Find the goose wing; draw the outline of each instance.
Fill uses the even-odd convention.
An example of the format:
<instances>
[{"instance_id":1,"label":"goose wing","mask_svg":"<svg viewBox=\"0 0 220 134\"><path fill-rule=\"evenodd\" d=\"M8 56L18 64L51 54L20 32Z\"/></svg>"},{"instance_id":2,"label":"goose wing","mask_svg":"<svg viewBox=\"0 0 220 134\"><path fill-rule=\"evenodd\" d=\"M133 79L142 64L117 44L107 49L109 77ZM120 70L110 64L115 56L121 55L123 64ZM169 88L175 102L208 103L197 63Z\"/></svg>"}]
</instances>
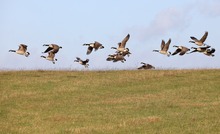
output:
<instances>
[{"instance_id":1,"label":"goose wing","mask_svg":"<svg viewBox=\"0 0 220 134\"><path fill-rule=\"evenodd\" d=\"M171 43L171 39L169 39L167 43L165 45L163 49L164 51L168 51L170 43Z\"/></svg>"},{"instance_id":2,"label":"goose wing","mask_svg":"<svg viewBox=\"0 0 220 134\"><path fill-rule=\"evenodd\" d=\"M89 46L87 50L87 53L86 54L88 55L92 52L93 48L94 47Z\"/></svg>"},{"instance_id":3,"label":"goose wing","mask_svg":"<svg viewBox=\"0 0 220 134\"><path fill-rule=\"evenodd\" d=\"M20 43L18 50L26 52L27 48L27 45L21 44Z\"/></svg>"},{"instance_id":4,"label":"goose wing","mask_svg":"<svg viewBox=\"0 0 220 134\"><path fill-rule=\"evenodd\" d=\"M192 36L190 38L195 41L198 42L199 41L196 37Z\"/></svg>"},{"instance_id":5,"label":"goose wing","mask_svg":"<svg viewBox=\"0 0 220 134\"><path fill-rule=\"evenodd\" d=\"M122 41L119 46L121 48L125 48L125 46L130 37L130 34L128 34Z\"/></svg>"},{"instance_id":6,"label":"goose wing","mask_svg":"<svg viewBox=\"0 0 220 134\"><path fill-rule=\"evenodd\" d=\"M171 55L175 55L179 53L180 51L181 53L181 49L177 48L176 51Z\"/></svg>"},{"instance_id":7,"label":"goose wing","mask_svg":"<svg viewBox=\"0 0 220 134\"><path fill-rule=\"evenodd\" d=\"M44 52L45 53L46 53L52 50L54 48L49 46Z\"/></svg>"},{"instance_id":8,"label":"goose wing","mask_svg":"<svg viewBox=\"0 0 220 134\"><path fill-rule=\"evenodd\" d=\"M165 41L163 40L162 39L161 45L161 49L162 51L165 45Z\"/></svg>"},{"instance_id":9,"label":"goose wing","mask_svg":"<svg viewBox=\"0 0 220 134\"><path fill-rule=\"evenodd\" d=\"M206 39L208 35L208 32L205 32L205 33L201 39L200 40L202 43L205 42Z\"/></svg>"}]
</instances>

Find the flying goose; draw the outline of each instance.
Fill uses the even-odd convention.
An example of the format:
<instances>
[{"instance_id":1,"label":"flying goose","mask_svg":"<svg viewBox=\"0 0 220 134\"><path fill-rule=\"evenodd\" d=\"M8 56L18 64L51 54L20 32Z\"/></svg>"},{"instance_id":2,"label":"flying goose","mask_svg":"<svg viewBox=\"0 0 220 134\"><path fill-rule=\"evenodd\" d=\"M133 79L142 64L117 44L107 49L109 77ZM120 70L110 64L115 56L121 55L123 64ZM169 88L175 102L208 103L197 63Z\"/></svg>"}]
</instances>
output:
<instances>
[{"instance_id":1,"label":"flying goose","mask_svg":"<svg viewBox=\"0 0 220 134\"><path fill-rule=\"evenodd\" d=\"M120 54L122 55L125 56L127 55L129 57L131 53L130 53L128 48L127 47L128 51L118 52L115 53Z\"/></svg>"},{"instance_id":2,"label":"flying goose","mask_svg":"<svg viewBox=\"0 0 220 134\"><path fill-rule=\"evenodd\" d=\"M77 56L75 61L74 59L74 62L78 62L80 64L85 66L85 68L88 68L89 64L88 65L89 59L83 60L85 61L82 60L78 57Z\"/></svg>"},{"instance_id":3,"label":"flying goose","mask_svg":"<svg viewBox=\"0 0 220 134\"><path fill-rule=\"evenodd\" d=\"M108 55L108 58L105 60L110 61L116 62L119 61L121 61L123 64L125 60L126 62L126 60L122 54L117 53L117 54Z\"/></svg>"},{"instance_id":4,"label":"flying goose","mask_svg":"<svg viewBox=\"0 0 220 134\"><path fill-rule=\"evenodd\" d=\"M161 45L161 50L153 50L153 52L158 52L165 55L170 56L171 52L168 52L169 46L171 42L171 39L169 39L166 44L164 40L162 40Z\"/></svg>"},{"instance_id":5,"label":"flying goose","mask_svg":"<svg viewBox=\"0 0 220 134\"><path fill-rule=\"evenodd\" d=\"M212 54L215 52L215 49L213 48L209 49L207 49L203 52L205 55L214 57L216 55Z\"/></svg>"},{"instance_id":6,"label":"flying goose","mask_svg":"<svg viewBox=\"0 0 220 134\"><path fill-rule=\"evenodd\" d=\"M179 55L183 56L181 55L183 55L188 51L190 51L190 49L186 47L182 46L178 46L174 45L173 47L177 47L176 51L171 55L175 55L179 53Z\"/></svg>"},{"instance_id":7,"label":"flying goose","mask_svg":"<svg viewBox=\"0 0 220 134\"><path fill-rule=\"evenodd\" d=\"M199 46L203 46L204 45L205 47L206 43L205 45L204 43L208 35L208 32L205 32L205 33L201 39L199 40L193 36L189 37L194 41L190 41L188 42L193 43Z\"/></svg>"},{"instance_id":8,"label":"flying goose","mask_svg":"<svg viewBox=\"0 0 220 134\"><path fill-rule=\"evenodd\" d=\"M57 59L55 59L55 53L54 53L51 51L49 51L48 54L47 58L46 56L41 56L41 57L46 59L47 60L52 61L52 62L54 65L56 60L57 62Z\"/></svg>"},{"instance_id":9,"label":"flying goose","mask_svg":"<svg viewBox=\"0 0 220 134\"><path fill-rule=\"evenodd\" d=\"M126 52L130 50L127 48L125 48L126 44L130 37L130 34L128 34L122 41L118 43L118 48L114 47L111 47L111 49L115 49L119 52Z\"/></svg>"},{"instance_id":10,"label":"flying goose","mask_svg":"<svg viewBox=\"0 0 220 134\"><path fill-rule=\"evenodd\" d=\"M14 52L21 55L25 55L27 58L30 54L31 53L27 52L27 45L23 44L20 44L18 50L9 50L9 52Z\"/></svg>"},{"instance_id":11,"label":"flying goose","mask_svg":"<svg viewBox=\"0 0 220 134\"><path fill-rule=\"evenodd\" d=\"M98 49L103 49L104 47L102 44L96 41L94 43L84 44L82 45L84 46L88 46L87 53L85 54L89 55L93 50L94 48L96 52Z\"/></svg>"},{"instance_id":12,"label":"flying goose","mask_svg":"<svg viewBox=\"0 0 220 134\"><path fill-rule=\"evenodd\" d=\"M42 53L46 53L51 51L52 52L55 54L59 51L60 48L62 48L62 46L58 46L57 44L45 44L42 46L48 46L48 48Z\"/></svg>"},{"instance_id":13,"label":"flying goose","mask_svg":"<svg viewBox=\"0 0 220 134\"><path fill-rule=\"evenodd\" d=\"M206 49L210 48L212 46L203 46L205 47L201 47L195 48L197 47L192 47L190 48L195 50L192 51L188 53L191 53L198 52L202 53L206 51Z\"/></svg>"},{"instance_id":14,"label":"flying goose","mask_svg":"<svg viewBox=\"0 0 220 134\"><path fill-rule=\"evenodd\" d=\"M155 67L149 64L147 64L143 62L140 63L144 65L140 66L142 67L136 68L140 70L141 69L146 69L144 70L151 69L155 69Z\"/></svg>"}]
</instances>

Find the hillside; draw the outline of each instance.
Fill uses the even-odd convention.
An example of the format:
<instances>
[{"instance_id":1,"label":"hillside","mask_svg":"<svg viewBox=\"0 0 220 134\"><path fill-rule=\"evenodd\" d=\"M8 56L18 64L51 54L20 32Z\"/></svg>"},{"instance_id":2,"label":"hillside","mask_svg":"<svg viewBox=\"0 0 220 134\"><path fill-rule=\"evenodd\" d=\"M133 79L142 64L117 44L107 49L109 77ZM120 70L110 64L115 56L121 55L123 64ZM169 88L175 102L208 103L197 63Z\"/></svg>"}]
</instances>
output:
<instances>
[{"instance_id":1,"label":"hillside","mask_svg":"<svg viewBox=\"0 0 220 134\"><path fill-rule=\"evenodd\" d=\"M220 70L151 70L111 71L13 71L6 71L0 72L0 133L83 133L152 133L175 133L188 133L216 133L220 132L220 74Z\"/></svg>"}]
</instances>

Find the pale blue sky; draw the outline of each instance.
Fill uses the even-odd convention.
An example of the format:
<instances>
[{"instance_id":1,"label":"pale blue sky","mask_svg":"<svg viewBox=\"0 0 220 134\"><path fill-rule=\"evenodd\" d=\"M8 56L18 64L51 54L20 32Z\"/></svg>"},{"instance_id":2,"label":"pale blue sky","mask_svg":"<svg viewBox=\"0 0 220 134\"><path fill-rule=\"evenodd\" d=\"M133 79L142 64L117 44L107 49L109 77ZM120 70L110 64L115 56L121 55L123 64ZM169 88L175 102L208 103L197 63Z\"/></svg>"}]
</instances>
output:
<instances>
[{"instance_id":1,"label":"pale blue sky","mask_svg":"<svg viewBox=\"0 0 220 134\"><path fill-rule=\"evenodd\" d=\"M135 69L140 66L140 62L144 62L149 63L160 69L205 68L220 68L219 55L220 45L219 27L220 19L220 0L187 0L183 1L169 0L110 0L56 0L0 0L0 35L1 37L0 42L2 49L0 56L0 69L68 69L73 69L81 70L85 67L73 62L77 56L83 59L90 58L90 70L98 69ZM158 53L151 52L154 49L159 49L162 38L167 41L170 37L172 40L170 47L171 52L175 51L174 45L183 45L190 48L195 45L189 43L190 36L201 38L206 30L209 34L206 43L210 45L216 49L215 57L209 57L199 53L195 53L190 55L167 57ZM113 54L115 51L109 48L116 45L129 33L131 36L127 44L132 54L130 57L126 57L127 61L124 64L120 62L114 63L106 61L108 54ZM41 45L47 43L55 43L63 47L56 56L58 60L55 64L40 57L46 48ZM99 40L106 48L93 52L89 55L86 55L87 48L81 44L94 42ZM17 49L20 43L28 44L28 51L32 54L27 58L7 51L10 49Z\"/></svg>"}]
</instances>

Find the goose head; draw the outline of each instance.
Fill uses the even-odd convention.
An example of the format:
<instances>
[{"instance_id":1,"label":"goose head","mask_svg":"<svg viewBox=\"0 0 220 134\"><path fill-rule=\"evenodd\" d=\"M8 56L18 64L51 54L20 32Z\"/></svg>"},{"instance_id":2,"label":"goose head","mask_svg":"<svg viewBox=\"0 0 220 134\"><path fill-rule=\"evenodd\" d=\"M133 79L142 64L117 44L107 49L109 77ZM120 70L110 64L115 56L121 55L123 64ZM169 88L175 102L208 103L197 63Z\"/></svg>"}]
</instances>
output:
<instances>
[{"instance_id":1,"label":"goose head","mask_svg":"<svg viewBox=\"0 0 220 134\"><path fill-rule=\"evenodd\" d=\"M111 47L111 49L118 49L115 47Z\"/></svg>"},{"instance_id":2,"label":"goose head","mask_svg":"<svg viewBox=\"0 0 220 134\"><path fill-rule=\"evenodd\" d=\"M153 50L153 52L160 52L160 50Z\"/></svg>"}]
</instances>

